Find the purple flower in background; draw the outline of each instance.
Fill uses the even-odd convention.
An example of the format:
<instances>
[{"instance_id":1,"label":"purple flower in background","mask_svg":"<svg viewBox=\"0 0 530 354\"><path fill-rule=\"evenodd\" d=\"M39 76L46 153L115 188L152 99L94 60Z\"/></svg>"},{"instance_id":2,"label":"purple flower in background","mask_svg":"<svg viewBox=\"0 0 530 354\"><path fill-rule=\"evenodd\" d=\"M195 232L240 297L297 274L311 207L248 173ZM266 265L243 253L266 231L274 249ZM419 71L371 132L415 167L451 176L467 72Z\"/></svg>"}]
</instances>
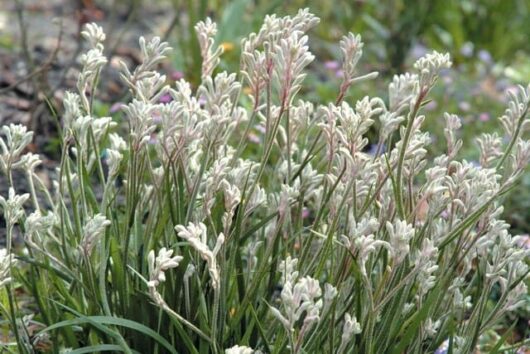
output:
<instances>
[{"instance_id":1,"label":"purple flower in background","mask_svg":"<svg viewBox=\"0 0 530 354\"><path fill-rule=\"evenodd\" d=\"M159 112L158 111L154 111L156 112L153 112L152 116L153 122L154 124L158 124L162 122L162 119Z\"/></svg>"},{"instance_id":2,"label":"purple flower in background","mask_svg":"<svg viewBox=\"0 0 530 354\"><path fill-rule=\"evenodd\" d=\"M167 94L163 94L159 99L159 103L167 104L173 100L172 96L170 94L166 93Z\"/></svg>"},{"instance_id":3,"label":"purple flower in background","mask_svg":"<svg viewBox=\"0 0 530 354\"><path fill-rule=\"evenodd\" d=\"M124 105L124 104L120 102L116 102L118 103L114 103L109 109L109 111L112 115L112 113L117 113L115 112L121 111L121 110Z\"/></svg>"},{"instance_id":4,"label":"purple flower in background","mask_svg":"<svg viewBox=\"0 0 530 354\"><path fill-rule=\"evenodd\" d=\"M255 134L251 132L247 135L249 141L256 144L260 144L261 142L261 140L258 135Z\"/></svg>"},{"instance_id":5,"label":"purple flower in background","mask_svg":"<svg viewBox=\"0 0 530 354\"><path fill-rule=\"evenodd\" d=\"M435 354L447 354L448 350L449 344L448 340L445 340L442 344L434 353Z\"/></svg>"},{"instance_id":6,"label":"purple flower in background","mask_svg":"<svg viewBox=\"0 0 530 354\"><path fill-rule=\"evenodd\" d=\"M302 219L306 219L310 216L310 212L309 209L304 207L302 210Z\"/></svg>"},{"instance_id":7,"label":"purple flower in background","mask_svg":"<svg viewBox=\"0 0 530 354\"><path fill-rule=\"evenodd\" d=\"M153 145L159 144L158 143L158 141L156 133L152 133L150 136L150 139L148 140L148 144Z\"/></svg>"},{"instance_id":8,"label":"purple flower in background","mask_svg":"<svg viewBox=\"0 0 530 354\"><path fill-rule=\"evenodd\" d=\"M266 130L265 126L262 124L256 126L256 131L257 129L260 133L265 134Z\"/></svg>"},{"instance_id":9,"label":"purple flower in background","mask_svg":"<svg viewBox=\"0 0 530 354\"><path fill-rule=\"evenodd\" d=\"M469 102L465 101L461 101L458 105L459 109L460 109L465 112L468 112L471 108L471 106Z\"/></svg>"},{"instance_id":10,"label":"purple flower in background","mask_svg":"<svg viewBox=\"0 0 530 354\"><path fill-rule=\"evenodd\" d=\"M485 122L490 120L490 116L489 113L485 112L481 112L483 113L480 113L479 117L478 117L480 121Z\"/></svg>"},{"instance_id":11,"label":"purple flower in background","mask_svg":"<svg viewBox=\"0 0 530 354\"><path fill-rule=\"evenodd\" d=\"M519 239L517 240L517 244L522 248L529 250L530 250L530 235L528 234L522 234L524 235L519 235Z\"/></svg>"},{"instance_id":12,"label":"purple flower in background","mask_svg":"<svg viewBox=\"0 0 530 354\"><path fill-rule=\"evenodd\" d=\"M424 106L425 110L430 111L432 111L436 109L437 107L437 102L436 100L432 100L426 105Z\"/></svg>"},{"instance_id":13,"label":"purple flower in background","mask_svg":"<svg viewBox=\"0 0 530 354\"><path fill-rule=\"evenodd\" d=\"M324 67L328 70L336 71L336 70L340 69L340 64L338 61L334 60L329 60L325 62L324 63Z\"/></svg>"},{"instance_id":14,"label":"purple flower in background","mask_svg":"<svg viewBox=\"0 0 530 354\"><path fill-rule=\"evenodd\" d=\"M465 42L460 49L460 52L463 56L468 58L472 56L473 54L474 48L474 44L471 42Z\"/></svg>"},{"instance_id":15,"label":"purple flower in background","mask_svg":"<svg viewBox=\"0 0 530 354\"><path fill-rule=\"evenodd\" d=\"M478 52L478 57L483 63L488 64L488 65L493 63L493 59L489 51L483 49Z\"/></svg>"},{"instance_id":16,"label":"purple flower in background","mask_svg":"<svg viewBox=\"0 0 530 354\"><path fill-rule=\"evenodd\" d=\"M452 76L448 75L446 75L442 77L443 81L445 85L451 85L453 82L454 81Z\"/></svg>"},{"instance_id":17,"label":"purple flower in background","mask_svg":"<svg viewBox=\"0 0 530 354\"><path fill-rule=\"evenodd\" d=\"M369 155L374 156L377 152L378 144L370 144L367 152ZM378 155L380 155L386 151L386 145L384 144L382 145L381 146Z\"/></svg>"},{"instance_id":18,"label":"purple flower in background","mask_svg":"<svg viewBox=\"0 0 530 354\"><path fill-rule=\"evenodd\" d=\"M501 92L505 91L508 88L510 84L509 80L505 79L500 79L495 82L495 86L496 90L500 91Z\"/></svg>"},{"instance_id":19,"label":"purple flower in background","mask_svg":"<svg viewBox=\"0 0 530 354\"><path fill-rule=\"evenodd\" d=\"M171 80L177 81L184 78L184 73L181 71L175 70L171 72L170 75Z\"/></svg>"},{"instance_id":20,"label":"purple flower in background","mask_svg":"<svg viewBox=\"0 0 530 354\"><path fill-rule=\"evenodd\" d=\"M428 49L424 46L420 44L416 43L412 48L411 51L411 55L414 60L418 59L424 56L428 53Z\"/></svg>"}]
</instances>

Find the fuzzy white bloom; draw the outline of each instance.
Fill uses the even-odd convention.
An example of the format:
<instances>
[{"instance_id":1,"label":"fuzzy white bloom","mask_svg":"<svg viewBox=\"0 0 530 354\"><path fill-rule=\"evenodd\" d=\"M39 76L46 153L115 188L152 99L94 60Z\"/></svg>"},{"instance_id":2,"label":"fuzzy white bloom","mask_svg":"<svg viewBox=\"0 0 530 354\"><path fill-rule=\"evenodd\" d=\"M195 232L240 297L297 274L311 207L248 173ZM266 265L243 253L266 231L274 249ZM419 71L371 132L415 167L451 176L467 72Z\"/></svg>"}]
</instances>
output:
<instances>
[{"instance_id":1,"label":"fuzzy white bloom","mask_svg":"<svg viewBox=\"0 0 530 354\"><path fill-rule=\"evenodd\" d=\"M146 41L144 37L140 37L139 43L143 58L143 62L142 65L144 70L149 70L153 68L167 56L172 49L166 42L162 42L160 38L155 36L150 41Z\"/></svg>"},{"instance_id":2,"label":"fuzzy white bloom","mask_svg":"<svg viewBox=\"0 0 530 354\"><path fill-rule=\"evenodd\" d=\"M36 167L42 163L42 160L41 160L39 155L30 152L22 156L19 161L16 165L22 169L30 176L32 175Z\"/></svg>"},{"instance_id":3,"label":"fuzzy white bloom","mask_svg":"<svg viewBox=\"0 0 530 354\"><path fill-rule=\"evenodd\" d=\"M16 263L17 261L12 254L7 254L7 250L5 249L0 249L0 288L1 288L5 285L9 284L12 280L10 276L10 267L13 267Z\"/></svg>"},{"instance_id":4,"label":"fuzzy white bloom","mask_svg":"<svg viewBox=\"0 0 530 354\"><path fill-rule=\"evenodd\" d=\"M342 38L339 45L342 53L342 61L343 81L340 88L340 97L339 102L343 98L347 90L353 83L375 78L379 75L376 71L359 77L355 77L356 67L360 58L362 57L364 43L361 41L361 35L350 33Z\"/></svg>"},{"instance_id":5,"label":"fuzzy white bloom","mask_svg":"<svg viewBox=\"0 0 530 354\"><path fill-rule=\"evenodd\" d=\"M530 102L530 84L526 89L519 85L517 93L510 91L508 92L509 98L508 107L505 111L504 115L499 118L506 133L511 139L517 133L519 125L521 131L525 131L530 125L530 118L525 118L528 114Z\"/></svg>"},{"instance_id":6,"label":"fuzzy white bloom","mask_svg":"<svg viewBox=\"0 0 530 354\"><path fill-rule=\"evenodd\" d=\"M155 251L151 250L148 255L148 259L149 279L148 286L151 288L155 288L162 282L166 281L165 271L172 268L176 268L179 264L179 262L184 258L181 256L172 256L174 250L164 248L160 249L157 256L155 258Z\"/></svg>"},{"instance_id":7,"label":"fuzzy white bloom","mask_svg":"<svg viewBox=\"0 0 530 354\"><path fill-rule=\"evenodd\" d=\"M285 39L281 39L279 43L275 46L273 55L274 67L273 76L276 82L278 88L282 109L286 109L300 89L302 82L306 75L302 71L315 59L309 50L308 41L308 37L299 32L293 32L290 36Z\"/></svg>"},{"instance_id":8,"label":"fuzzy white bloom","mask_svg":"<svg viewBox=\"0 0 530 354\"><path fill-rule=\"evenodd\" d=\"M455 132L461 128L462 124L460 118L456 115L452 114L444 113L445 124L444 133L447 142L448 152L447 152L450 158L454 158L462 146L463 142L459 139L456 139Z\"/></svg>"},{"instance_id":9,"label":"fuzzy white bloom","mask_svg":"<svg viewBox=\"0 0 530 354\"><path fill-rule=\"evenodd\" d=\"M223 183L224 195L225 212L223 216L223 220L222 220L225 233L228 233L236 207L238 206L241 200L241 193L238 187L234 185L232 185L224 179Z\"/></svg>"},{"instance_id":10,"label":"fuzzy white bloom","mask_svg":"<svg viewBox=\"0 0 530 354\"><path fill-rule=\"evenodd\" d=\"M344 353L346 349L349 342L350 342L354 335L362 333L361 327L355 316L352 317L349 313L345 313L344 319L343 332L341 336L341 343L337 353Z\"/></svg>"},{"instance_id":11,"label":"fuzzy white bloom","mask_svg":"<svg viewBox=\"0 0 530 354\"><path fill-rule=\"evenodd\" d=\"M308 276L300 279L293 284L290 280L284 283L281 295L281 299L284 311L282 312L276 308L270 307L271 312L282 324L288 333L292 333L295 329L295 323L305 314L301 331L303 334L310 329L312 325L320 320L320 313L323 303L321 298L322 291L317 280ZM288 262L292 264L292 260Z\"/></svg>"},{"instance_id":12,"label":"fuzzy white bloom","mask_svg":"<svg viewBox=\"0 0 530 354\"><path fill-rule=\"evenodd\" d=\"M107 149L106 152L108 156L107 157L107 163L109 167L109 171L108 173L109 177L114 177L117 173L119 169L120 163L123 159L123 155L118 151L113 149Z\"/></svg>"},{"instance_id":13,"label":"fuzzy white bloom","mask_svg":"<svg viewBox=\"0 0 530 354\"><path fill-rule=\"evenodd\" d=\"M134 87L135 97L140 100L147 103L156 103L160 96L167 92L170 86L165 86L166 76L161 74L157 72L153 72L152 75L147 76L142 78L137 81Z\"/></svg>"},{"instance_id":14,"label":"fuzzy white bloom","mask_svg":"<svg viewBox=\"0 0 530 354\"><path fill-rule=\"evenodd\" d=\"M214 49L214 39L217 32L217 25L208 17L207 19L196 24L195 29L201 50L201 55L203 60L202 67L202 76L203 78L211 76L220 61L219 57L223 54L223 48L220 46Z\"/></svg>"},{"instance_id":15,"label":"fuzzy white bloom","mask_svg":"<svg viewBox=\"0 0 530 354\"><path fill-rule=\"evenodd\" d=\"M78 81L78 89L82 92L92 80L94 80L101 69L107 62L107 58L103 54L102 49L98 48L89 50L86 54L81 55L80 62L83 67L82 73L80 75L81 80ZM80 83L86 84L81 86Z\"/></svg>"},{"instance_id":16,"label":"fuzzy white bloom","mask_svg":"<svg viewBox=\"0 0 530 354\"><path fill-rule=\"evenodd\" d=\"M111 223L104 215L100 214L96 214L90 219L86 222L83 228L83 234L81 242L79 246L83 253L87 258L91 255L93 249L103 235L107 226L109 226Z\"/></svg>"},{"instance_id":17,"label":"fuzzy white bloom","mask_svg":"<svg viewBox=\"0 0 530 354\"><path fill-rule=\"evenodd\" d=\"M29 199L30 194L17 195L14 189L10 187L9 190L8 199L6 199L2 196L0 196L0 205L2 208L6 222L6 224L12 226L17 223L24 214L23 204Z\"/></svg>"},{"instance_id":18,"label":"fuzzy white bloom","mask_svg":"<svg viewBox=\"0 0 530 354\"><path fill-rule=\"evenodd\" d=\"M331 284L327 283L324 286L324 297L323 295L324 303L323 312L325 313L329 309L335 298L338 294L338 289Z\"/></svg>"},{"instance_id":19,"label":"fuzzy white bloom","mask_svg":"<svg viewBox=\"0 0 530 354\"><path fill-rule=\"evenodd\" d=\"M100 26L95 23L89 23L85 25L85 29L81 33L81 34L90 44L92 48L96 48L99 44L105 41L106 37L106 36L103 30Z\"/></svg>"},{"instance_id":20,"label":"fuzzy white bloom","mask_svg":"<svg viewBox=\"0 0 530 354\"><path fill-rule=\"evenodd\" d=\"M118 134L113 132L108 135L110 145L110 149L112 149L118 151L123 151L127 150L127 144L123 138Z\"/></svg>"},{"instance_id":21,"label":"fuzzy white bloom","mask_svg":"<svg viewBox=\"0 0 530 354\"><path fill-rule=\"evenodd\" d=\"M350 249L353 252L357 252L357 260L358 260L360 269L362 274L366 276L367 274L365 265L371 253L375 252L382 247L387 249L390 254L393 255L393 251L392 247L388 242L381 240L375 239L374 234L368 233L370 229L369 228L364 232L367 234L360 234L352 233L350 237L342 234L341 239L345 247Z\"/></svg>"},{"instance_id":22,"label":"fuzzy white bloom","mask_svg":"<svg viewBox=\"0 0 530 354\"><path fill-rule=\"evenodd\" d=\"M73 92L66 91L65 96L63 100L64 111L63 118L63 125L68 134L69 130L75 120L83 115L80 105L81 105L81 100L80 96L76 93L71 93Z\"/></svg>"},{"instance_id":23,"label":"fuzzy white bloom","mask_svg":"<svg viewBox=\"0 0 530 354\"><path fill-rule=\"evenodd\" d=\"M436 259L438 254L438 250L430 239L426 238L423 241L421 251L419 251L414 260L415 269L420 269L417 276L418 288L418 296L421 297L428 293L428 291L434 287L436 280L435 274L439 267L436 262Z\"/></svg>"},{"instance_id":24,"label":"fuzzy white bloom","mask_svg":"<svg viewBox=\"0 0 530 354\"><path fill-rule=\"evenodd\" d=\"M219 233L216 243L212 251L208 246L207 241L207 230L206 225L202 223L194 224L190 222L188 226L178 225L175 228L179 236L189 242L192 247L200 254L201 258L207 262L210 275L213 287L218 290L220 286L220 277L218 265L216 259L216 257L222 246L225 240L224 233Z\"/></svg>"},{"instance_id":25,"label":"fuzzy white bloom","mask_svg":"<svg viewBox=\"0 0 530 354\"><path fill-rule=\"evenodd\" d=\"M51 228L56 224L58 220L57 215L53 214L52 212L48 212L47 215L42 215L40 211L35 211L28 216L25 221L24 226L27 237L30 237L35 234L44 233Z\"/></svg>"},{"instance_id":26,"label":"fuzzy white bloom","mask_svg":"<svg viewBox=\"0 0 530 354\"><path fill-rule=\"evenodd\" d=\"M381 125L380 132L380 142L386 141L386 140L393 132L397 130L399 126L405 119L405 117L399 115L395 112L385 112L379 116L379 120Z\"/></svg>"},{"instance_id":27,"label":"fuzzy white bloom","mask_svg":"<svg viewBox=\"0 0 530 354\"><path fill-rule=\"evenodd\" d=\"M460 289L457 288L454 290L453 305L455 308L463 311L472 308L473 305L471 301L471 296L466 296L464 297Z\"/></svg>"},{"instance_id":28,"label":"fuzzy white bloom","mask_svg":"<svg viewBox=\"0 0 530 354\"><path fill-rule=\"evenodd\" d=\"M478 138L476 140L480 150L480 165L485 168L490 167L493 161L503 154L502 147L502 140L497 133L489 134L485 133Z\"/></svg>"},{"instance_id":29,"label":"fuzzy white bloom","mask_svg":"<svg viewBox=\"0 0 530 354\"><path fill-rule=\"evenodd\" d=\"M99 42L96 46L80 56L80 62L82 66L82 70L78 77L77 88L80 95L81 102L85 111L86 112L90 112L90 104L86 94L88 90L94 89L93 86L103 67L107 63L107 59L103 53L103 45Z\"/></svg>"},{"instance_id":30,"label":"fuzzy white bloom","mask_svg":"<svg viewBox=\"0 0 530 354\"><path fill-rule=\"evenodd\" d=\"M409 224L404 220L395 220L394 223L387 221L386 225L386 229L389 235L389 240L394 256L394 261L398 264L404 260L408 254L410 249L410 241L413 237L415 233L414 227L410 224Z\"/></svg>"},{"instance_id":31,"label":"fuzzy white bloom","mask_svg":"<svg viewBox=\"0 0 530 354\"><path fill-rule=\"evenodd\" d=\"M361 39L361 35L357 34L350 33L343 37L340 42L340 49L342 53L343 58L343 62L342 69L344 72L345 77L351 80L354 76L356 67L359 60L362 57L364 44Z\"/></svg>"},{"instance_id":32,"label":"fuzzy white bloom","mask_svg":"<svg viewBox=\"0 0 530 354\"><path fill-rule=\"evenodd\" d=\"M242 346L236 345L230 348L226 349L225 350L225 354L250 354L254 353L254 350L251 348L246 346Z\"/></svg>"},{"instance_id":33,"label":"fuzzy white bloom","mask_svg":"<svg viewBox=\"0 0 530 354\"><path fill-rule=\"evenodd\" d=\"M507 311L514 311L520 307L528 305L528 288L524 282L520 282L513 290L508 293L506 300L506 304L504 305Z\"/></svg>"},{"instance_id":34,"label":"fuzzy white bloom","mask_svg":"<svg viewBox=\"0 0 530 354\"><path fill-rule=\"evenodd\" d=\"M440 71L445 68L450 68L452 64L449 53L441 54L435 51L420 58L415 62L414 67L416 69L419 71L419 82L421 90L430 88L434 83Z\"/></svg>"},{"instance_id":35,"label":"fuzzy white bloom","mask_svg":"<svg viewBox=\"0 0 530 354\"><path fill-rule=\"evenodd\" d=\"M400 112L404 109L408 107L412 99L418 94L419 90L419 86L418 75L406 73L401 75L395 75L392 81L389 85L388 89L389 97L389 110L392 112Z\"/></svg>"},{"instance_id":36,"label":"fuzzy white bloom","mask_svg":"<svg viewBox=\"0 0 530 354\"><path fill-rule=\"evenodd\" d=\"M428 318L422 326L428 337L432 338L435 336L439 329L441 324L441 320L434 321L430 318Z\"/></svg>"},{"instance_id":37,"label":"fuzzy white bloom","mask_svg":"<svg viewBox=\"0 0 530 354\"><path fill-rule=\"evenodd\" d=\"M160 62L161 62L165 59L167 55L172 49L167 42L162 42L160 38L155 36L149 42L143 37L139 37L139 44L142 55L142 63L131 73L123 61L119 61L120 69L120 76L130 88L134 95L135 99L141 100L138 94L138 91L136 86L138 81L154 76L157 74L154 70Z\"/></svg>"},{"instance_id":38,"label":"fuzzy white bloom","mask_svg":"<svg viewBox=\"0 0 530 354\"><path fill-rule=\"evenodd\" d=\"M515 150L511 156L512 160L512 169L515 175L523 171L530 162L530 140L523 140L519 138L516 143Z\"/></svg>"},{"instance_id":39,"label":"fuzzy white bloom","mask_svg":"<svg viewBox=\"0 0 530 354\"><path fill-rule=\"evenodd\" d=\"M27 129L24 125L14 124L2 126L2 132L6 140L0 137L0 167L3 171L7 171L8 168L14 168L13 164L15 164L23 151L31 142L33 138L33 132L27 130Z\"/></svg>"},{"instance_id":40,"label":"fuzzy white bloom","mask_svg":"<svg viewBox=\"0 0 530 354\"><path fill-rule=\"evenodd\" d=\"M279 265L279 270L282 275L282 279L284 283L291 282L289 283L294 283L298 277L299 272L295 269L298 263L298 259L294 258L291 258L291 256L288 256L285 260L281 261Z\"/></svg>"},{"instance_id":41,"label":"fuzzy white bloom","mask_svg":"<svg viewBox=\"0 0 530 354\"><path fill-rule=\"evenodd\" d=\"M157 105L148 104L139 100L134 99L131 103L123 107L123 109L129 119L130 125L130 134L134 141L133 146L134 149L139 149L146 145L150 138L150 135L156 128L152 120L152 116L157 108Z\"/></svg>"}]
</instances>

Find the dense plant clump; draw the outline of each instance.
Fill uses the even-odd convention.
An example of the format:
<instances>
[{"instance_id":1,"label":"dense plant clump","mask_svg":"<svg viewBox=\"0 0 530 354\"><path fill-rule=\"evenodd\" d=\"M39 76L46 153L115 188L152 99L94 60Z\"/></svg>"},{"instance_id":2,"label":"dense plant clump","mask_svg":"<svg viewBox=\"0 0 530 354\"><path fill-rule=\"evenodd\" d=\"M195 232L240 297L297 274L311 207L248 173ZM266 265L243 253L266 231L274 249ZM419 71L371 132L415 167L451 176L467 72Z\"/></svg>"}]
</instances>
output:
<instances>
[{"instance_id":1,"label":"dense plant clump","mask_svg":"<svg viewBox=\"0 0 530 354\"><path fill-rule=\"evenodd\" d=\"M504 137L488 133L477 139L481 163L458 161L460 119L454 114L427 118L421 113L440 71L452 66L449 56L433 52L415 62L414 72L395 76L388 88L388 99L367 96L356 102L348 100L348 88L363 80L375 79L377 73L359 74L356 68L364 47L360 36L348 34L341 42L343 80L335 102L323 106L295 99L303 88L304 70L315 58L309 50L307 32L320 21L305 9L292 17L267 16L261 30L242 40L241 69L237 75L216 71L223 50L214 43L216 24L209 19L196 25L202 57L202 83L195 90L183 79L171 88L155 69L171 49L158 38L139 40L144 61L132 71L122 62L120 75L130 90L130 101L121 107L128 131L110 117L95 117L92 100L106 59L103 54L105 35L101 27L90 23L82 34L91 47L81 58L83 66L75 92L66 93L62 118L62 157L53 186L48 189L35 172L40 157L24 151L33 134L17 124L2 127L0 166L12 185L8 195L0 199L7 226L7 249L0 253L1 311L8 321L19 352L28 354L37 350L95 352L105 350L148 353L285 353L432 353L444 343L455 353L472 353L480 337L525 301L528 250L519 247L506 222L500 219L503 196L512 189L530 160L530 141L523 136L529 126L530 86L512 94L504 115L500 119ZM424 119L445 119L446 154L428 160L429 134L421 130ZM32 193L19 195L13 187L13 170L25 171ZM29 294L34 301L29 312L20 311L19 293ZM368 154L366 132L378 130L377 148ZM15 230L23 236L23 248L11 245Z\"/></svg>"}]
</instances>

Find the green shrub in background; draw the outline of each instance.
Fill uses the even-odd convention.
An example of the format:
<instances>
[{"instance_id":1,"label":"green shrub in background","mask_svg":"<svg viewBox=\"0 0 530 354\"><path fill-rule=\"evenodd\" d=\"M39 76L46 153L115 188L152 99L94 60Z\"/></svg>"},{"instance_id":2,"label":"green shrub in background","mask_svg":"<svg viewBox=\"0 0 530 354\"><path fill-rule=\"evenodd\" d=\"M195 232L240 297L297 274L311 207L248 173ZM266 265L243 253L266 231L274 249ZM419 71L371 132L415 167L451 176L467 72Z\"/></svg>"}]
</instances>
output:
<instances>
[{"instance_id":1,"label":"green shrub in background","mask_svg":"<svg viewBox=\"0 0 530 354\"><path fill-rule=\"evenodd\" d=\"M1 309L15 341L5 349L26 354L41 348L55 352L82 352L114 351L150 353L250 353L255 352L430 353L445 343L454 353L469 353L505 316L525 304L528 250L518 247L519 237L511 237L508 224L501 219L503 197L513 188L530 160L530 141L526 140L530 87L513 92L500 122L507 141L494 134L478 138L479 164L457 159L463 143L457 136L462 121L454 114L444 114L445 151L432 159L426 157L431 137L420 129L426 120L425 109L441 70L451 67L450 56L432 52L415 61L414 72L395 76L388 87L388 99L365 96L352 105L344 99L352 86L377 77L377 73L359 74L356 67L365 46L360 37L349 33L340 41L342 80L334 102L322 105L296 99L314 55L309 51L307 34L320 20L305 10L292 17L267 16L261 29L242 40L241 68L237 74L215 73L223 50L214 41L218 27L209 19L195 25L202 61L198 89L181 79L171 88L155 69L171 49L158 38L139 40L144 61L133 70L121 65L121 75L133 98L122 109L128 127L124 134L111 118L95 116L92 100L106 59L102 54L105 35L99 25L89 24L83 34L91 47L82 57L83 68L77 82L78 92L66 94L62 119L62 155L58 176L48 191L33 170L40 161L37 155L22 153L32 136L23 126L4 126L0 164L13 188L0 201L7 223L8 249L0 254ZM32 191L19 196L13 185L13 170L25 170ZM366 153L368 129L377 130L374 152ZM23 235L24 248L11 247L15 229ZM28 294L35 303L21 310L19 294ZM484 350L500 350L508 339L504 335Z\"/></svg>"}]
</instances>

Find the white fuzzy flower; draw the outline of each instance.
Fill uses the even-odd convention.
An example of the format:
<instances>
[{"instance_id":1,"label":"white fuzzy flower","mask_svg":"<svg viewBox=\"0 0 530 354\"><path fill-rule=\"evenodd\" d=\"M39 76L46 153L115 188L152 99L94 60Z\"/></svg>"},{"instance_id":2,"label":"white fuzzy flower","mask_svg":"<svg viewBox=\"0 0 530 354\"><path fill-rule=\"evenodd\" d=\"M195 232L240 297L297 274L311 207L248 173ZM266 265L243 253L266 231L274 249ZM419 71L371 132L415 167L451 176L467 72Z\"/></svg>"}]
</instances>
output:
<instances>
[{"instance_id":1,"label":"white fuzzy flower","mask_svg":"<svg viewBox=\"0 0 530 354\"><path fill-rule=\"evenodd\" d=\"M103 30L100 26L95 23L89 23L85 25L85 29L81 33L81 34L90 44L93 48L97 47L97 45L105 41L106 37L106 36Z\"/></svg>"},{"instance_id":2,"label":"white fuzzy flower","mask_svg":"<svg viewBox=\"0 0 530 354\"><path fill-rule=\"evenodd\" d=\"M251 348L246 346L242 346L236 345L230 348L226 349L225 350L225 354L250 354L254 353L254 350Z\"/></svg>"},{"instance_id":3,"label":"white fuzzy flower","mask_svg":"<svg viewBox=\"0 0 530 354\"><path fill-rule=\"evenodd\" d=\"M424 89L428 88L433 85L440 71L445 68L450 68L452 64L449 53L441 54L435 51L426 55L417 60L413 67L419 71L419 79L420 87Z\"/></svg>"},{"instance_id":4,"label":"white fuzzy flower","mask_svg":"<svg viewBox=\"0 0 530 354\"><path fill-rule=\"evenodd\" d=\"M186 240L200 254L201 258L207 262L210 275L213 287L218 290L220 286L220 277L218 265L216 259L216 257L224 242L225 238L223 233L219 234L214 248L211 251L207 243L207 229L205 224L201 223L196 224L191 223L186 227L178 224L175 229L180 237Z\"/></svg>"},{"instance_id":5,"label":"white fuzzy flower","mask_svg":"<svg viewBox=\"0 0 530 354\"><path fill-rule=\"evenodd\" d=\"M14 266L16 262L16 260L12 254L11 255L7 254L7 250L5 249L0 249L0 288L1 288L5 285L11 282L10 271L10 267Z\"/></svg>"},{"instance_id":6,"label":"white fuzzy flower","mask_svg":"<svg viewBox=\"0 0 530 354\"><path fill-rule=\"evenodd\" d=\"M499 117L506 134L511 138L513 138L517 131L517 127L521 124L521 130L523 131L530 126L530 118L527 118L530 104L530 84L526 89L519 85L517 92L508 91L509 99L508 106L503 116ZM520 122L521 118L524 121Z\"/></svg>"},{"instance_id":7,"label":"white fuzzy flower","mask_svg":"<svg viewBox=\"0 0 530 354\"><path fill-rule=\"evenodd\" d=\"M64 111L63 118L63 123L64 129L68 132L72 125L75 120L83 115L81 111L81 100L78 94L66 91L65 96L63 100Z\"/></svg>"},{"instance_id":8,"label":"white fuzzy flower","mask_svg":"<svg viewBox=\"0 0 530 354\"><path fill-rule=\"evenodd\" d=\"M361 327L355 316L352 317L349 313L346 313L344 319L343 332L341 338L341 343L337 353L343 353L346 349L349 342L350 342L354 335L361 333Z\"/></svg>"},{"instance_id":9,"label":"white fuzzy flower","mask_svg":"<svg viewBox=\"0 0 530 354\"><path fill-rule=\"evenodd\" d=\"M389 97L389 111L398 113L409 106L409 102L416 96L419 90L419 86L418 75L406 73L401 75L395 75L392 81L389 85L388 89Z\"/></svg>"},{"instance_id":10,"label":"white fuzzy flower","mask_svg":"<svg viewBox=\"0 0 530 354\"><path fill-rule=\"evenodd\" d=\"M106 152L108 156L107 159L107 163L109 167L109 171L108 173L109 177L114 177L117 173L119 169L120 163L123 159L123 155L118 151L113 149L107 149Z\"/></svg>"},{"instance_id":11,"label":"white fuzzy flower","mask_svg":"<svg viewBox=\"0 0 530 354\"><path fill-rule=\"evenodd\" d=\"M221 47L214 48L214 39L217 32L217 25L209 17L207 19L196 24L195 29L201 50L201 55L203 60L202 65L202 77L204 78L212 75L214 70L220 61L219 57L223 54L223 48Z\"/></svg>"},{"instance_id":12,"label":"white fuzzy flower","mask_svg":"<svg viewBox=\"0 0 530 354\"><path fill-rule=\"evenodd\" d=\"M410 224L403 220L395 220L393 224L387 221L386 226L387 231L389 235L389 241L393 251L394 257L394 261L398 264L404 260L408 254L410 249L410 241L413 237L415 232L414 227Z\"/></svg>"},{"instance_id":13,"label":"white fuzzy flower","mask_svg":"<svg viewBox=\"0 0 530 354\"><path fill-rule=\"evenodd\" d=\"M83 252L86 257L90 257L93 249L105 232L105 228L112 223L108 220L107 220L105 216L101 214L96 214L90 219L86 222L83 228L83 234L81 242L79 247Z\"/></svg>"},{"instance_id":14,"label":"white fuzzy flower","mask_svg":"<svg viewBox=\"0 0 530 354\"><path fill-rule=\"evenodd\" d=\"M44 233L51 228L57 223L57 216L51 212L49 212L43 216L40 211L35 211L28 216L25 221L24 225L26 236L30 237L35 234Z\"/></svg>"},{"instance_id":15,"label":"white fuzzy flower","mask_svg":"<svg viewBox=\"0 0 530 354\"><path fill-rule=\"evenodd\" d=\"M2 132L6 140L0 137L0 168L5 171L9 168L16 162L27 145L30 144L33 138L33 132L27 130L27 129L24 125L14 124L2 126Z\"/></svg>"},{"instance_id":16,"label":"white fuzzy flower","mask_svg":"<svg viewBox=\"0 0 530 354\"><path fill-rule=\"evenodd\" d=\"M179 263L183 258L182 256L172 256L174 250L164 248L160 249L157 256L155 258L155 251L151 250L148 255L149 282L147 286L156 288L160 283L166 280L164 272L169 269L177 267Z\"/></svg>"},{"instance_id":17,"label":"white fuzzy flower","mask_svg":"<svg viewBox=\"0 0 530 354\"><path fill-rule=\"evenodd\" d=\"M8 199L3 198L5 197L0 196L0 206L2 207L4 215L7 225L11 226L17 223L24 214L23 204L29 199L30 194L17 195L14 189L10 187L9 192Z\"/></svg>"},{"instance_id":18,"label":"white fuzzy flower","mask_svg":"<svg viewBox=\"0 0 530 354\"><path fill-rule=\"evenodd\" d=\"M115 133L111 133L107 136L109 137L110 148L117 151L125 151L127 148L127 144L125 141L119 134Z\"/></svg>"},{"instance_id":19,"label":"white fuzzy flower","mask_svg":"<svg viewBox=\"0 0 530 354\"><path fill-rule=\"evenodd\" d=\"M274 307L270 307L272 313L283 325L286 331L290 333L295 330L295 323L305 314L303 324L303 329L308 330L312 325L320 320L320 314L323 304L321 297L322 293L319 283L317 280L308 276L300 279L294 284L288 281L284 284L281 294L281 298L284 311L282 312Z\"/></svg>"}]
</instances>

